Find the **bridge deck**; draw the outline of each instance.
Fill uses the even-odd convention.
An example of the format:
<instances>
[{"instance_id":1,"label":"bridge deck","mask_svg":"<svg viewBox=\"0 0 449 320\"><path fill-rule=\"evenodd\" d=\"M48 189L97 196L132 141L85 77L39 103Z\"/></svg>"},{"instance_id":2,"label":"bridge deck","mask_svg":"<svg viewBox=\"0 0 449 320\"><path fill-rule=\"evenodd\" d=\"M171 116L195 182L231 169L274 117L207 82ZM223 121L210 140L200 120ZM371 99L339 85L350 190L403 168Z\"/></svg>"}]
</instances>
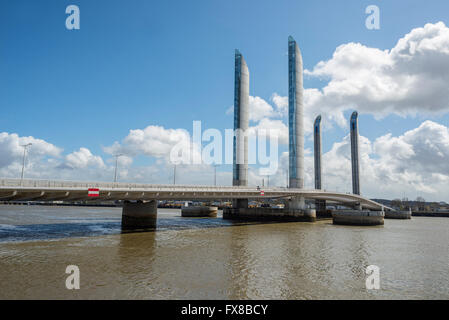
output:
<instances>
[{"instance_id":1,"label":"bridge deck","mask_svg":"<svg viewBox=\"0 0 449 320\"><path fill-rule=\"evenodd\" d=\"M38 180L0 179L0 201L24 200L43 201L53 201L58 200L75 201L126 200L215 200L242 199L253 199L299 197L301 196L307 199L319 199L349 205L361 204L365 209L380 210L383 206L376 202L358 195L341 193L331 191L298 189L276 187L256 189L258 187L210 186L176 185L161 185L126 183L80 182L49 180ZM90 197L87 191L92 188L100 189L98 197ZM264 193L260 194L262 189Z\"/></svg>"}]
</instances>

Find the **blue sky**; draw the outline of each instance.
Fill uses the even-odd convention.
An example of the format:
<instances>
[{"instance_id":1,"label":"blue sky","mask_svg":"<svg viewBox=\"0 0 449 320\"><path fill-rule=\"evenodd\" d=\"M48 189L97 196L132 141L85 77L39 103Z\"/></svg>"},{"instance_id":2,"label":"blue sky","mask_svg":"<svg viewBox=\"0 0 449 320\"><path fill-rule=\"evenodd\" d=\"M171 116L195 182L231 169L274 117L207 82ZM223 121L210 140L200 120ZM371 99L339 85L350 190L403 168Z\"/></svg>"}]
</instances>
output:
<instances>
[{"instance_id":1,"label":"blue sky","mask_svg":"<svg viewBox=\"0 0 449 320\"><path fill-rule=\"evenodd\" d=\"M329 60L338 46L352 42L383 50L392 49L405 34L428 23L449 22L449 1L380 1L376 0L314 1L106 1L39 1L5 0L0 2L0 106L2 113L0 120L0 132L16 133L21 137L33 136L63 149L62 157L83 147L106 160L110 158L103 148L123 140L132 129L143 129L150 125L191 130L193 120L202 120L203 127L222 129L233 127L233 117L225 113L233 103L234 49L238 48L244 55L250 70L250 94L261 98L272 104L270 99L274 93L287 96L287 39L290 34L296 39L302 51L305 69L311 70L321 61ZM373 115L362 111L360 118L360 133L371 141L388 133L398 136L418 127L427 119L445 126L449 125L448 112L407 114L401 117L391 112L383 115L383 121L376 120ZM347 134L346 128L335 125L323 135L323 151L328 152L336 142L341 141ZM67 30L65 26L65 8L71 4L79 6L81 14L81 30ZM368 30L365 26L365 7L373 4L380 7L381 30ZM322 89L329 81L305 75L305 88ZM141 154L134 158L134 167L152 165L156 160ZM312 148L311 140L306 140L306 148ZM343 110L345 117L349 117L351 110Z\"/></svg>"}]
</instances>

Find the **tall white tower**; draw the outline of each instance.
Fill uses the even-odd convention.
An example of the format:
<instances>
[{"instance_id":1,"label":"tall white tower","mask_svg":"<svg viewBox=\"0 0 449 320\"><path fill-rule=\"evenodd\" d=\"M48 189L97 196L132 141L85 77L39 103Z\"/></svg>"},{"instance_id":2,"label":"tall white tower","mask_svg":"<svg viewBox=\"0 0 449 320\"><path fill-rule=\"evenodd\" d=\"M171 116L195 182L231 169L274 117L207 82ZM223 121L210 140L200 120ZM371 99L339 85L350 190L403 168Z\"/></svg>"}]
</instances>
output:
<instances>
[{"instance_id":1,"label":"tall white tower","mask_svg":"<svg viewBox=\"0 0 449 320\"><path fill-rule=\"evenodd\" d=\"M303 98L303 65L302 56L296 41L289 35L288 44L289 74L289 110L288 114L289 122L289 188L304 188L304 136L303 115L304 111Z\"/></svg>"},{"instance_id":2,"label":"tall white tower","mask_svg":"<svg viewBox=\"0 0 449 320\"><path fill-rule=\"evenodd\" d=\"M245 133L248 129L249 123L249 71L243 55L237 50L235 52L235 66L234 117L234 130L235 134L233 144L233 186L247 186L248 182L248 139Z\"/></svg>"},{"instance_id":3,"label":"tall white tower","mask_svg":"<svg viewBox=\"0 0 449 320\"><path fill-rule=\"evenodd\" d=\"M352 177L352 181L353 191L354 194L360 195L360 180L359 173L360 169L359 162L359 144L358 121L358 114L355 110L351 115L350 122L350 129L351 151Z\"/></svg>"}]
</instances>

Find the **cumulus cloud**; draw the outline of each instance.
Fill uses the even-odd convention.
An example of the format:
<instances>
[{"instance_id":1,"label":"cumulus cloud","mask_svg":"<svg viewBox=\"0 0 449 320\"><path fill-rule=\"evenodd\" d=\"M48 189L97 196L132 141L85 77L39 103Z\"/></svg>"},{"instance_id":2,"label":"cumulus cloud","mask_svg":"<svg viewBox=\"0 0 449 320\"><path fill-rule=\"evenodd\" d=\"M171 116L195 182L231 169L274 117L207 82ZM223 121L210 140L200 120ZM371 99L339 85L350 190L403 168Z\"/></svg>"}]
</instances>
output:
<instances>
[{"instance_id":1,"label":"cumulus cloud","mask_svg":"<svg viewBox=\"0 0 449 320\"><path fill-rule=\"evenodd\" d=\"M180 143L186 145L184 146L188 149L190 145L190 135L188 131L184 129L166 129L161 126L150 125L144 129L140 129L130 130L129 134L123 139L122 143L116 142L111 146L103 148L106 153L113 154L123 153L129 156L133 156L141 154L158 158L169 157L171 151L174 146Z\"/></svg>"},{"instance_id":2,"label":"cumulus cloud","mask_svg":"<svg viewBox=\"0 0 449 320\"><path fill-rule=\"evenodd\" d=\"M276 107L277 111L277 114L281 116L281 117L285 117L288 113L288 97L283 97L276 93L274 93L271 98L272 101Z\"/></svg>"},{"instance_id":3,"label":"cumulus cloud","mask_svg":"<svg viewBox=\"0 0 449 320\"><path fill-rule=\"evenodd\" d=\"M273 103L273 105L268 102L264 99L258 96L249 96L249 121L257 122L265 118L280 118L285 117L288 113L288 98L275 93L271 96L271 100ZM226 114L228 115L233 114L234 106L232 106L227 109Z\"/></svg>"},{"instance_id":4,"label":"cumulus cloud","mask_svg":"<svg viewBox=\"0 0 449 320\"><path fill-rule=\"evenodd\" d=\"M343 115L344 110L355 109L362 113L372 114L377 118L381 118L389 114L396 114L402 116L421 114L445 113L449 111L449 92L446 87L449 80L449 30L442 21L434 24L427 24L422 28L416 28L399 40L391 50L382 50L365 46L359 43L350 43L339 46L335 51L331 59L319 62L311 71L306 70L305 74L310 76L330 80L323 89L306 89L305 94L306 114L312 114L322 113L324 117L342 126L347 125Z\"/></svg>"},{"instance_id":5,"label":"cumulus cloud","mask_svg":"<svg viewBox=\"0 0 449 320\"><path fill-rule=\"evenodd\" d=\"M113 154L123 154L126 158L128 162L132 161L132 157L142 155L158 159L158 164L187 164L204 165L204 160L201 153L200 148L201 141L192 140L195 139L203 139L203 134L200 122L194 122L194 131L198 124L198 137L196 138L195 133L192 138L190 134L186 129L167 129L161 126L150 125L144 129L140 129L130 130L129 134L120 143L116 141L112 146L102 148L106 153Z\"/></svg>"},{"instance_id":6,"label":"cumulus cloud","mask_svg":"<svg viewBox=\"0 0 449 320\"><path fill-rule=\"evenodd\" d=\"M288 144L288 127L283 121L279 120L275 120L267 118L262 118L256 125L249 127L249 131L250 135L257 135L257 133L261 134L263 132L268 136L273 136L277 137L279 144Z\"/></svg>"},{"instance_id":7,"label":"cumulus cloud","mask_svg":"<svg viewBox=\"0 0 449 320\"><path fill-rule=\"evenodd\" d=\"M421 125L398 136L388 134L378 137L372 141L363 136L359 137L360 156L361 190L363 195L372 198L384 198L389 199L407 197L414 200L417 196L422 196L429 201L437 201L449 198L449 191L447 187L449 180L449 128L441 124L431 121L424 121ZM334 142L330 150L324 153L322 160L323 174L323 189L345 192L352 192L352 183L350 141L349 134L340 141ZM276 174L270 177L270 185L286 186L288 165L288 152L284 152L280 157L278 170ZM314 166L312 150L306 150L305 163L305 188L314 189ZM260 176L255 170L250 170L250 183L259 185L264 178L266 182L268 177Z\"/></svg>"},{"instance_id":8,"label":"cumulus cloud","mask_svg":"<svg viewBox=\"0 0 449 320\"><path fill-rule=\"evenodd\" d=\"M62 149L44 140L32 137L21 137L14 133L8 133L4 132L0 134L0 177L20 178L22 168L23 152L21 145L31 143L32 145L27 148L25 167L25 178L50 179L62 179L69 180L90 179L97 178L102 179L104 173L111 169L105 166L101 157L93 155L87 148L82 148L65 156L62 155Z\"/></svg>"},{"instance_id":9,"label":"cumulus cloud","mask_svg":"<svg viewBox=\"0 0 449 320\"><path fill-rule=\"evenodd\" d=\"M269 118L277 116L276 115L274 108L262 98L255 96L257 97L250 96L249 99L249 120L257 122L265 118Z\"/></svg>"},{"instance_id":10,"label":"cumulus cloud","mask_svg":"<svg viewBox=\"0 0 449 320\"><path fill-rule=\"evenodd\" d=\"M64 164L69 168L73 169L91 167L95 167L104 168L105 165L101 157L93 155L87 148L82 147L77 151L73 152L66 156L66 160Z\"/></svg>"},{"instance_id":11,"label":"cumulus cloud","mask_svg":"<svg viewBox=\"0 0 449 320\"><path fill-rule=\"evenodd\" d=\"M28 157L35 158L40 158L48 156L53 157L59 157L62 151L63 150L52 144L40 139L37 139L31 136L27 137L19 137L16 133L12 133L2 132L0 135L0 149L1 153L0 162L0 167L6 167L12 164L16 161L21 161L23 156L23 147L20 146L32 143L32 145L27 148L27 153Z\"/></svg>"},{"instance_id":12,"label":"cumulus cloud","mask_svg":"<svg viewBox=\"0 0 449 320\"><path fill-rule=\"evenodd\" d=\"M445 126L432 121L425 121L417 128L406 132L402 135L394 137L390 134L379 137L373 142L360 135L360 147L361 183L362 193L371 197L383 197L387 198L407 196L414 198L418 194L436 200L449 197L449 192L447 185L449 178L449 133L449 128ZM345 190L350 192L352 187L351 182L350 145L349 135L341 141L334 143L330 151L323 155L323 176L324 184L327 188ZM309 157L306 163L309 172L313 173L313 158Z\"/></svg>"},{"instance_id":13,"label":"cumulus cloud","mask_svg":"<svg viewBox=\"0 0 449 320\"><path fill-rule=\"evenodd\" d=\"M262 98L257 96L250 96L249 101L249 120L253 123L249 127L249 135L257 135L258 132L264 132L264 135L271 136L276 136L279 144L288 144L288 128L283 119L288 115L288 98L280 96L276 93L274 93L271 98L272 104L271 104ZM226 114L233 114L234 107L232 105L226 112Z\"/></svg>"}]
</instances>

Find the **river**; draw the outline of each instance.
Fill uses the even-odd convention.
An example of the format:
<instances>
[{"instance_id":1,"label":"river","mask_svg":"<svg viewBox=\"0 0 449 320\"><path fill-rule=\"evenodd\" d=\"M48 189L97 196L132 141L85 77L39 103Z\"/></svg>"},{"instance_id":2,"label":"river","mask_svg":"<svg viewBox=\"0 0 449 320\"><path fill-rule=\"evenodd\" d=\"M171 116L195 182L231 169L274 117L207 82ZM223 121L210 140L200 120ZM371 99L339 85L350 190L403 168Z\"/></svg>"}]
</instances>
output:
<instances>
[{"instance_id":1,"label":"river","mask_svg":"<svg viewBox=\"0 0 449 320\"><path fill-rule=\"evenodd\" d=\"M312 223L240 223L223 220L220 213L218 218L182 218L178 209L158 209L158 228L153 232L121 233L121 209L97 207L16 206L0 205L0 299L449 299L449 218L415 217L411 220L385 220L385 226L367 227L335 226L330 219ZM81 289L69 290L64 286L68 275L64 272L69 264L79 266ZM374 264L380 268L380 290L367 290L365 268Z\"/></svg>"}]
</instances>

